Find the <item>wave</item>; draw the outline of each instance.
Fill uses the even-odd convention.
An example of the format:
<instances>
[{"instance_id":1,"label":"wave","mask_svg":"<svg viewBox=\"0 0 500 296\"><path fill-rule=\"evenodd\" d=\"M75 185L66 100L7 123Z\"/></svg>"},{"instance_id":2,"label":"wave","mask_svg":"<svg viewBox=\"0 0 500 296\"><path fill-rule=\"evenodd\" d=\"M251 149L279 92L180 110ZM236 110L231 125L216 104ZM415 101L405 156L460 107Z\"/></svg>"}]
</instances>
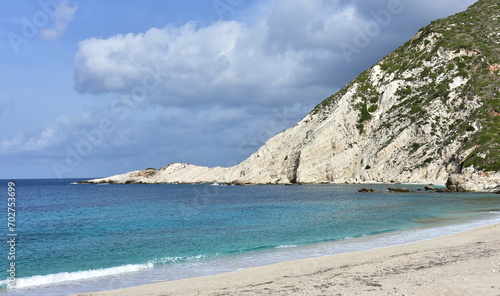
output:
<instances>
[{"instance_id":1,"label":"wave","mask_svg":"<svg viewBox=\"0 0 500 296\"><path fill-rule=\"evenodd\" d=\"M211 259L219 256L218 252L217 254L209 256L210 255L204 255L204 254L193 256L179 256L158 258L148 261L148 264L151 264L152 266L165 265L169 264L178 263L197 261L208 259Z\"/></svg>"},{"instance_id":2,"label":"wave","mask_svg":"<svg viewBox=\"0 0 500 296\"><path fill-rule=\"evenodd\" d=\"M75 281L107 276L109 276L139 271L152 268L155 266L149 262L146 264L130 264L116 267L92 270L72 272L64 272L55 274L43 275L39 275L23 278L18 278L16 281L16 289L33 287L52 284L56 284L69 281ZM7 280L0 281L0 287L5 288L8 284Z\"/></svg>"},{"instance_id":3,"label":"wave","mask_svg":"<svg viewBox=\"0 0 500 296\"><path fill-rule=\"evenodd\" d=\"M218 257L219 254L212 255L210 256L202 254L203 255L189 256L180 256L157 258L150 260L145 264L130 264L116 267L92 270L72 272L64 272L55 274L43 275L39 275L23 278L16 279L16 289L33 287L52 284L56 284L69 281L75 281L114 275L140 271L153 268L157 266L179 263L198 261ZM5 288L8 283L7 279L0 282L0 287Z\"/></svg>"},{"instance_id":4,"label":"wave","mask_svg":"<svg viewBox=\"0 0 500 296\"><path fill-rule=\"evenodd\" d=\"M102 277L118 275L128 273L141 271L154 268L156 266L160 266L178 263L198 261L218 257L219 253L212 255L180 256L157 258L150 260L145 264L129 264L116 267L82 271L72 272L64 272L46 275L37 275L24 278L20 278L16 279L16 284L15 289L20 289L53 284L57 284L70 281L76 281ZM4 289L7 288L8 280L2 280L0 283L0 289Z\"/></svg>"},{"instance_id":5,"label":"wave","mask_svg":"<svg viewBox=\"0 0 500 296\"><path fill-rule=\"evenodd\" d=\"M289 248L297 247L297 245L280 245L276 247L276 249Z\"/></svg>"}]
</instances>

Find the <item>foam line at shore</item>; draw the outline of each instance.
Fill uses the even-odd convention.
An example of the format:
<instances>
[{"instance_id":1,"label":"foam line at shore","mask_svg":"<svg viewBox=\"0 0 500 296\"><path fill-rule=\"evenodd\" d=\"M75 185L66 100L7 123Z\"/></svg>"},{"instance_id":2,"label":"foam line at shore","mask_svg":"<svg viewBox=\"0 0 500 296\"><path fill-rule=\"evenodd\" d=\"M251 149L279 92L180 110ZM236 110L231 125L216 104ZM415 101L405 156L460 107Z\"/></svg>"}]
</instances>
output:
<instances>
[{"instance_id":1,"label":"foam line at shore","mask_svg":"<svg viewBox=\"0 0 500 296\"><path fill-rule=\"evenodd\" d=\"M16 289L20 289L45 285L62 283L63 282L83 280L88 279L120 274L134 272L152 268L154 267L154 263L148 263L146 264L130 264L116 267L101 269L72 272L67 272L45 275L38 275L25 278L20 278L16 280ZM0 281L1 286L7 286L7 280Z\"/></svg>"}]
</instances>

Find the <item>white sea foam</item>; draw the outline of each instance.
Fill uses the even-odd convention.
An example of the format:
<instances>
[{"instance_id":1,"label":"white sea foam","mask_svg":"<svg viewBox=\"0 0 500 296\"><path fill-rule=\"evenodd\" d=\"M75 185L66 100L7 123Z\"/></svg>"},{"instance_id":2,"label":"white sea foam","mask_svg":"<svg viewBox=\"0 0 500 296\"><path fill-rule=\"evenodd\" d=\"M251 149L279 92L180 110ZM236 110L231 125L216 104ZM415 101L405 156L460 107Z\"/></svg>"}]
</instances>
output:
<instances>
[{"instance_id":1,"label":"white sea foam","mask_svg":"<svg viewBox=\"0 0 500 296\"><path fill-rule=\"evenodd\" d=\"M188 262L202 260L219 256L217 254L214 256L209 256L202 254L201 255L193 256L179 256L158 258L148 261L148 264L159 265L164 265L174 263Z\"/></svg>"},{"instance_id":2,"label":"white sea foam","mask_svg":"<svg viewBox=\"0 0 500 296\"><path fill-rule=\"evenodd\" d=\"M149 261L145 264L130 264L116 267L92 270L72 272L67 272L45 275L39 275L23 278L17 278L15 288L18 289L30 288L48 285L58 284L71 281L78 281L103 277L110 276L114 276L129 273L148 270L160 265L167 265L175 263L185 263L199 261L206 259L218 257L219 253L212 256L202 254L195 256L178 256L158 258ZM8 284L7 280L0 281L0 287L5 288Z\"/></svg>"},{"instance_id":3,"label":"white sea foam","mask_svg":"<svg viewBox=\"0 0 500 296\"><path fill-rule=\"evenodd\" d=\"M153 268L154 264L150 263L145 264L132 264L109 268L92 270L73 272L67 272L45 275L38 275L25 278L20 278L16 280L16 289L20 289L45 285L62 283L62 282L83 280L88 279L121 274L140 271L147 269ZM0 281L0 286L3 287L7 285L7 281Z\"/></svg>"},{"instance_id":4,"label":"white sea foam","mask_svg":"<svg viewBox=\"0 0 500 296\"><path fill-rule=\"evenodd\" d=\"M279 249L286 248L290 248L297 247L297 245L280 245L275 248Z\"/></svg>"}]
</instances>

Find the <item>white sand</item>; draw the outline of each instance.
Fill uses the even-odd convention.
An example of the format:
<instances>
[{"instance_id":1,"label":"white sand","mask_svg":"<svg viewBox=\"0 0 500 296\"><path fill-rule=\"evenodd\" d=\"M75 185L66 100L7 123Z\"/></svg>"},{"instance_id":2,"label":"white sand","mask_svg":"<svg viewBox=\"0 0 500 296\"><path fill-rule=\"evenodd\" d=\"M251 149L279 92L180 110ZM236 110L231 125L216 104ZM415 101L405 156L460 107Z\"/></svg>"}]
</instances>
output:
<instances>
[{"instance_id":1,"label":"white sand","mask_svg":"<svg viewBox=\"0 0 500 296\"><path fill-rule=\"evenodd\" d=\"M482 227L461 233L410 244L311 259L299 260L211 276L154 284L98 293L80 294L87 296L135 296L148 295L152 296L169 295L333 295L483 295L500 296L500 224Z\"/></svg>"}]
</instances>

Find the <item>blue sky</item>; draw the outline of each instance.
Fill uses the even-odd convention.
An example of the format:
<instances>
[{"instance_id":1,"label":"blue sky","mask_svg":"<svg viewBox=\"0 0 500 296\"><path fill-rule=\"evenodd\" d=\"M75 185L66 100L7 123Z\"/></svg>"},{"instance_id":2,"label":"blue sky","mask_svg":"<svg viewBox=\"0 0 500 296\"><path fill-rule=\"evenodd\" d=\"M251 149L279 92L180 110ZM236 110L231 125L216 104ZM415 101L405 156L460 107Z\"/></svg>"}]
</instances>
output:
<instances>
[{"instance_id":1,"label":"blue sky","mask_svg":"<svg viewBox=\"0 0 500 296\"><path fill-rule=\"evenodd\" d=\"M0 0L0 179L21 178L40 178L101 177L149 167L159 168L171 162L184 162L210 166L229 166L242 161L275 134L293 125L319 103L407 40L431 21L463 10L475 0L328 0L196 0L174 1L63 0L13 1Z\"/></svg>"}]
</instances>

